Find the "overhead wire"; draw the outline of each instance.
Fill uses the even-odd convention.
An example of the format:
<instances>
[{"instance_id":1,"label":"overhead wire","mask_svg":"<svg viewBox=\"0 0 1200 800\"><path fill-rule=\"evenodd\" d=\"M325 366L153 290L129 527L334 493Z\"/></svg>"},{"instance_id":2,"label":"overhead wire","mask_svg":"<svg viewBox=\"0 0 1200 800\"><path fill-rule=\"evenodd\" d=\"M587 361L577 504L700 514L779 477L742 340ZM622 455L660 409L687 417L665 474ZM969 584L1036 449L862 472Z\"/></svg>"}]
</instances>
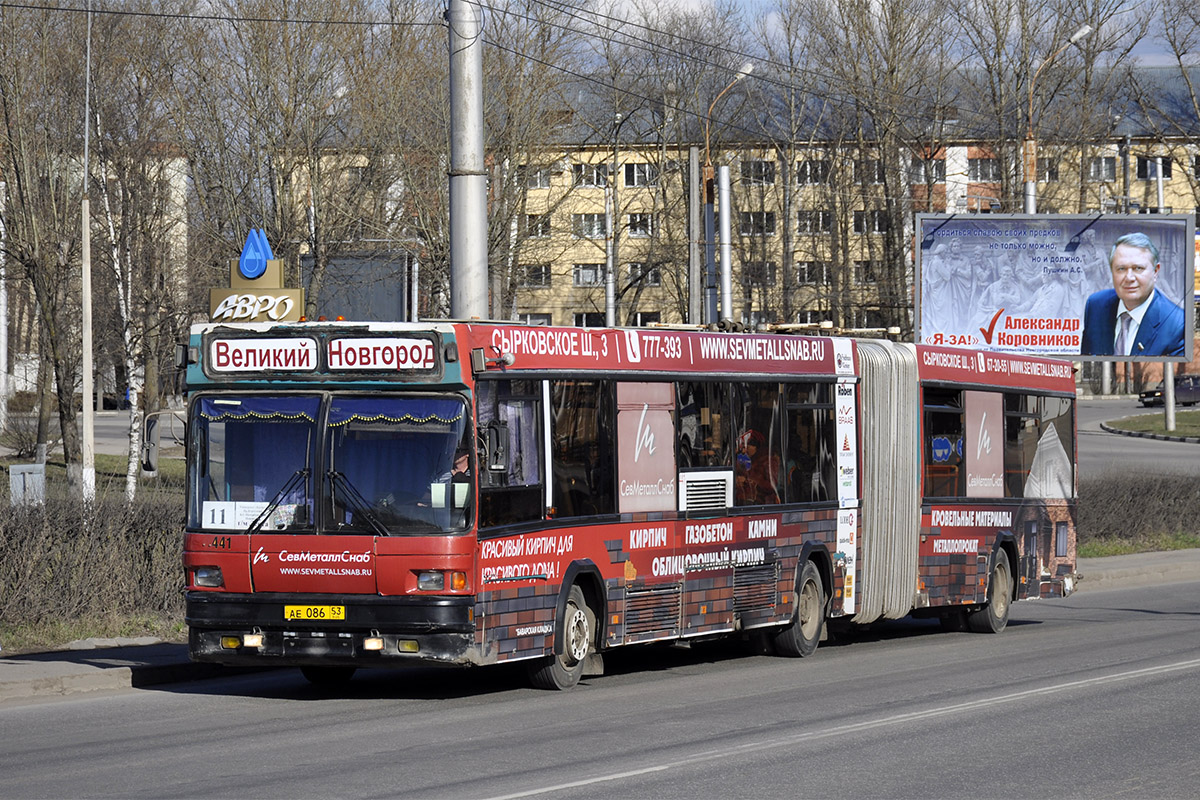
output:
<instances>
[{"instance_id":1,"label":"overhead wire","mask_svg":"<svg viewBox=\"0 0 1200 800\"><path fill-rule=\"evenodd\" d=\"M833 88L838 81L835 77L809 68L779 63L761 56L719 44L681 36L644 24L593 11L584 13L556 0L528 0L533 3L585 24L608 31L624 46L650 53L666 53L701 66L716 69L728 69L727 65L714 62L699 55L696 49L689 50L641 40L624 32L621 28L630 27L668 40L725 53L738 58L767 65L781 72L791 71L818 79L825 91L804 89L764 72L755 75L755 81L790 91L799 90L811 94L815 99L851 102L857 98L851 91L838 92ZM153 11L127 8L94 8L91 13L99 15L129 16L190 21L401 27L443 27L448 23L443 19L425 22L386 20L343 20L324 18L246 16ZM666 103L665 98L651 97L591 75L550 62L487 37L485 26L481 26L484 43L491 47L542 65L576 79L604 87L644 103L654 103L685 116L703 119L704 115L685 107ZM470 4L484 10L542 24L581 36L595 35L592 31L518 12L511 7L494 5L478 0L470 0ZM896 100L895 104L884 103L882 109L902 117L923 120L927 118L918 112L906 110L915 102L925 102L926 98L885 91ZM0 0L0 8L24 10L87 13L87 8ZM754 128L725 119L723 126L753 139L758 137L771 138L762 127ZM960 120L956 130L987 139L982 130L963 125Z\"/></svg>"},{"instance_id":2,"label":"overhead wire","mask_svg":"<svg viewBox=\"0 0 1200 800\"><path fill-rule=\"evenodd\" d=\"M629 47L649 51L662 50L694 63L720 69L729 69L728 64L719 64L697 55L696 51L646 44L617 27L598 23L588 17L602 19L686 44L725 53L743 61L766 64L782 73L793 72L801 76L809 76L819 80L825 91L818 96L850 100L858 99L850 90L838 91L836 85L840 79L833 75L800 65L782 63L752 52L733 48L717 43L700 40L666 32L651 26L590 10L582 14L558 0L528 0L530 2L550 8L575 19L594 24L615 35L623 37L622 43ZM892 90L882 90L882 94L890 97L893 103L885 106L889 111L919 119L924 118L917 112L909 110L900 103L926 103L929 98ZM772 77L769 73L755 75L756 81L788 89L796 89L792 83ZM497 13L515 13L507 8L488 7ZM567 30L585 35L589 32L563 26Z\"/></svg>"}]
</instances>

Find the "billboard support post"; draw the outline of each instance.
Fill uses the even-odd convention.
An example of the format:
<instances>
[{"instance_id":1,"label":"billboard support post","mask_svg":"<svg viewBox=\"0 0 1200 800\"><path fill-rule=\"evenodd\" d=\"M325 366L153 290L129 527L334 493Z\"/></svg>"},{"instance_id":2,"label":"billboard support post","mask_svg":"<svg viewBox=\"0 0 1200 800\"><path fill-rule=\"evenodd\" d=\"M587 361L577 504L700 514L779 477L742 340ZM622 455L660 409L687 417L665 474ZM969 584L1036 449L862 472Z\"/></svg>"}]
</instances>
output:
<instances>
[{"instance_id":1,"label":"billboard support post","mask_svg":"<svg viewBox=\"0 0 1200 800\"><path fill-rule=\"evenodd\" d=\"M1165 429L1169 432L1176 430L1174 378L1174 363L1168 362L1163 365L1163 397L1165 421Z\"/></svg>"}]
</instances>

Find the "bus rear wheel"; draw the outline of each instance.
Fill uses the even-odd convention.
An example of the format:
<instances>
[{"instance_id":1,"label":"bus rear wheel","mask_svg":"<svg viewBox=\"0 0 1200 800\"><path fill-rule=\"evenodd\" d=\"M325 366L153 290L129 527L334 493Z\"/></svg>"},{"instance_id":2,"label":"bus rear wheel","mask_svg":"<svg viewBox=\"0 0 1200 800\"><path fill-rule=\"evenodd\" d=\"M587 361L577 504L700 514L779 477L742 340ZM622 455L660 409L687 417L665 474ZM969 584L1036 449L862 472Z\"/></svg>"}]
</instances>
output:
<instances>
[{"instance_id":1,"label":"bus rear wheel","mask_svg":"<svg viewBox=\"0 0 1200 800\"><path fill-rule=\"evenodd\" d=\"M968 625L972 631L984 633L998 633L1004 630L1008 622L1012 595L1012 581L1007 554L999 550L995 556L995 560L988 589L988 603L983 608L969 613L967 619Z\"/></svg>"},{"instance_id":2,"label":"bus rear wheel","mask_svg":"<svg viewBox=\"0 0 1200 800\"><path fill-rule=\"evenodd\" d=\"M356 671L356 667L346 666L310 666L301 666L301 674L313 685L323 687L332 687L341 685L349 681Z\"/></svg>"},{"instance_id":3,"label":"bus rear wheel","mask_svg":"<svg viewBox=\"0 0 1200 800\"><path fill-rule=\"evenodd\" d=\"M530 678L533 685L540 689L563 690L572 688L577 685L583 673L585 662L592 649L595 638L596 624L594 612L588 605L581 589L577 584L571 586L558 628L561 633L555 643L555 653L536 662L530 669Z\"/></svg>"},{"instance_id":4,"label":"bus rear wheel","mask_svg":"<svg viewBox=\"0 0 1200 800\"><path fill-rule=\"evenodd\" d=\"M804 565L797 583L797 601L796 610L790 623L773 637L776 653L790 657L805 657L811 655L816 649L821 637L825 621L825 600L823 587L818 570L813 562L809 561Z\"/></svg>"}]
</instances>

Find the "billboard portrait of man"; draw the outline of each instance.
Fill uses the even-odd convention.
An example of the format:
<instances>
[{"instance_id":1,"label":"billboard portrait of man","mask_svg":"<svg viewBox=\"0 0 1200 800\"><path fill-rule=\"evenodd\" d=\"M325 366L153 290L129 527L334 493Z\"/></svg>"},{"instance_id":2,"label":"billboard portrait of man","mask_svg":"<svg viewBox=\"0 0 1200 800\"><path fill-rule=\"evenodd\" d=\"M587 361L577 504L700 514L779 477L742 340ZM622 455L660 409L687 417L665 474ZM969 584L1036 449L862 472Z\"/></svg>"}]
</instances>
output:
<instances>
[{"instance_id":1,"label":"billboard portrait of man","mask_svg":"<svg viewBox=\"0 0 1200 800\"><path fill-rule=\"evenodd\" d=\"M1156 289L1155 285L1161 266L1158 248L1145 233L1135 232L1118 237L1110 251L1109 262L1113 288L1097 291L1088 297L1085 305L1080 355L1153 356L1184 355L1185 312Z\"/></svg>"}]
</instances>

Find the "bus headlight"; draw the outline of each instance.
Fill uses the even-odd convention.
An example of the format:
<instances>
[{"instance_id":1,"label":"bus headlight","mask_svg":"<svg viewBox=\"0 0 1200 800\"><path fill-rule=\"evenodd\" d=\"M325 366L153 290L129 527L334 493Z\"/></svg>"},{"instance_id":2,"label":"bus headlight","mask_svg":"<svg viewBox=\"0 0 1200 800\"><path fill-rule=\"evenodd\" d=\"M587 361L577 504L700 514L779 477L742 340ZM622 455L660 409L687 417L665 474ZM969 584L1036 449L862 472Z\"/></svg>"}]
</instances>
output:
<instances>
[{"instance_id":1,"label":"bus headlight","mask_svg":"<svg viewBox=\"0 0 1200 800\"><path fill-rule=\"evenodd\" d=\"M193 572L193 581L195 585L208 588L219 588L223 587L223 578L221 568L217 566L201 566L195 568Z\"/></svg>"},{"instance_id":2,"label":"bus headlight","mask_svg":"<svg viewBox=\"0 0 1200 800\"><path fill-rule=\"evenodd\" d=\"M418 572L417 588L422 591L442 591L445 587L445 575L441 572L431 572Z\"/></svg>"}]
</instances>

